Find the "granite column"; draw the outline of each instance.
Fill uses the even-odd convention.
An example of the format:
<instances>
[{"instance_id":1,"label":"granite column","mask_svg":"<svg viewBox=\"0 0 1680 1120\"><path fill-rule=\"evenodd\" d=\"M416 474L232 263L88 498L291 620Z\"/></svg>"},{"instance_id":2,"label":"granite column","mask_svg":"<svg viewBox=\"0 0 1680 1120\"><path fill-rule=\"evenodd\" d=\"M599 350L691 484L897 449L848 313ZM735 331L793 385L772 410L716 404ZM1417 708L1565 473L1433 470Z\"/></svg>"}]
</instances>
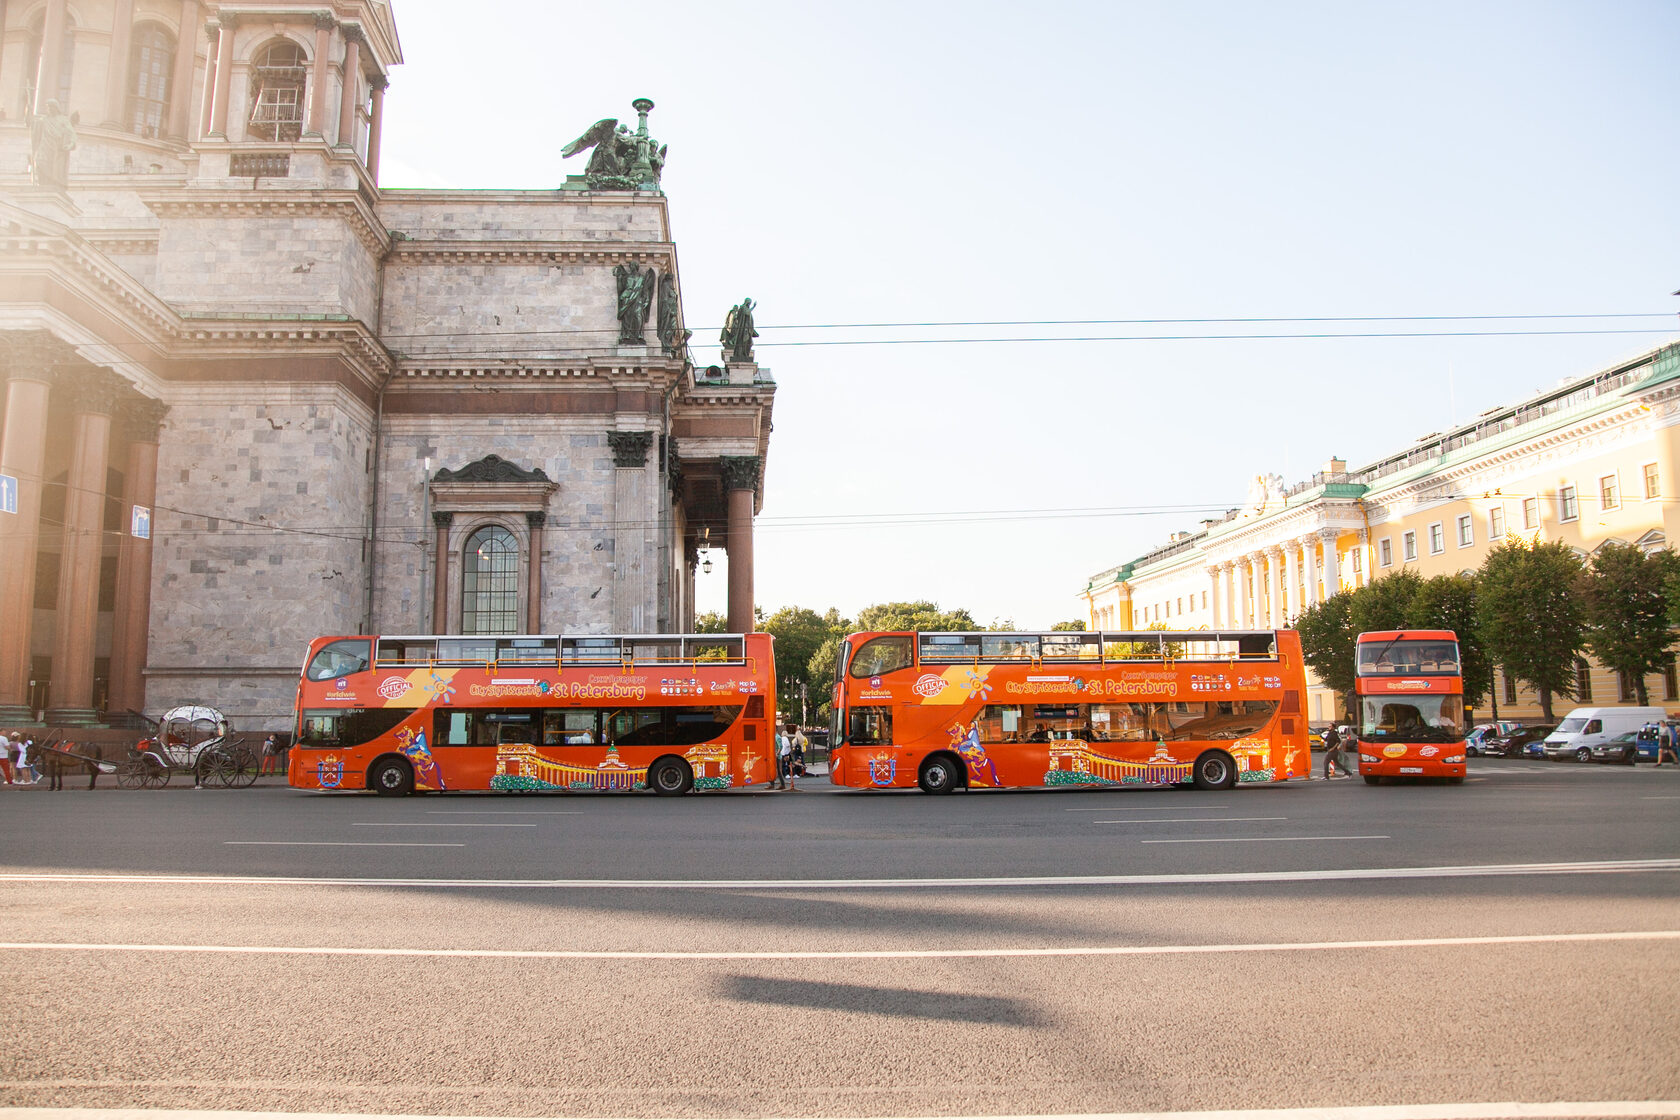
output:
<instances>
[{"instance_id":1,"label":"granite column","mask_svg":"<svg viewBox=\"0 0 1680 1120\"><path fill-rule=\"evenodd\" d=\"M758 456L722 457L721 462L726 500L728 572L727 628L731 633L751 633L755 622L753 591L753 522L757 489L761 475L762 461Z\"/></svg>"},{"instance_id":2,"label":"granite column","mask_svg":"<svg viewBox=\"0 0 1680 1120\"><path fill-rule=\"evenodd\" d=\"M126 461L124 516L117 556L117 592L113 618L109 712L143 712L145 704L144 672L148 650L152 550L151 527L155 495L160 425L168 407L148 397L129 401L122 413L122 424L129 441ZM145 536L140 536L136 509L145 511Z\"/></svg>"},{"instance_id":3,"label":"granite column","mask_svg":"<svg viewBox=\"0 0 1680 1120\"><path fill-rule=\"evenodd\" d=\"M21 723L33 720L28 691L32 647L31 632L48 425L49 396L57 374L58 342L45 331L0 334L6 344L0 354L6 379L6 406L3 435L0 439L0 473L15 479L15 492L6 496L5 506L15 507L16 513L0 513L0 722Z\"/></svg>"}]
</instances>

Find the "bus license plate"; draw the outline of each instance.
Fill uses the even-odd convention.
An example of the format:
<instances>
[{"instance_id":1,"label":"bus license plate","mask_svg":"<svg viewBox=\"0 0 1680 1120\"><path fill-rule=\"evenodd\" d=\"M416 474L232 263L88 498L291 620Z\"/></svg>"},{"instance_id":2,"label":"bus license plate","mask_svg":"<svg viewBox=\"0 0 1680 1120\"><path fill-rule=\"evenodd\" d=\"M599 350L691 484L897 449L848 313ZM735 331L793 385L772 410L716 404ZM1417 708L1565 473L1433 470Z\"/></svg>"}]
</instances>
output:
<instances>
[{"instance_id":1,"label":"bus license plate","mask_svg":"<svg viewBox=\"0 0 1680 1120\"><path fill-rule=\"evenodd\" d=\"M1423 774L1423 767L1400 767L1400 773L1405 774Z\"/></svg>"}]
</instances>

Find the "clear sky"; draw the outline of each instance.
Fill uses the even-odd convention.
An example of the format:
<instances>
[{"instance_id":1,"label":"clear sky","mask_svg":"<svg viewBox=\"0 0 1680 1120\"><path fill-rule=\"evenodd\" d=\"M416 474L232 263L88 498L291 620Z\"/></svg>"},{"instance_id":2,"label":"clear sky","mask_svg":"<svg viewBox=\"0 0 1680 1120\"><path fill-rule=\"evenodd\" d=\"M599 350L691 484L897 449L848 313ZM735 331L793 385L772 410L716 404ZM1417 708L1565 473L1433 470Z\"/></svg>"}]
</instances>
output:
<instances>
[{"instance_id":1,"label":"clear sky","mask_svg":"<svg viewBox=\"0 0 1680 1120\"><path fill-rule=\"evenodd\" d=\"M664 177L698 361L713 362L722 314L745 295L758 300L759 358L779 383L757 550L757 602L854 612L872 602L918 598L1032 629L1083 616L1078 596L1090 576L1240 503L1258 472L1301 481L1334 455L1360 467L1446 426L1680 337L1680 133L1680 3L1146 3L554 3L550 0L392 0L405 55L387 95L383 186L550 189L586 159L560 160L560 148L602 116L634 120L633 97L656 101L649 129L671 149ZM1657 333L1491 337L872 344L886 339L1566 329ZM1586 314L1654 317L1560 321L1040 325L1046 321ZM804 325L1005 322L1024 325L812 330ZM719 553L699 606L723 609L725 566Z\"/></svg>"}]
</instances>

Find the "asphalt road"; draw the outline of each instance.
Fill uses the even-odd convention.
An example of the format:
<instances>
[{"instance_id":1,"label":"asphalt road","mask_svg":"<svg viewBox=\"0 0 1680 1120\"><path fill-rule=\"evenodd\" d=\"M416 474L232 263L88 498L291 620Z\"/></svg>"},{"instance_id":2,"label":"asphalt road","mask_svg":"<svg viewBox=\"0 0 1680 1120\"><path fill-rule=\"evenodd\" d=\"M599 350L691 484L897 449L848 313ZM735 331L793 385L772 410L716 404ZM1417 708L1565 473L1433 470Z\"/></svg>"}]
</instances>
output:
<instances>
[{"instance_id":1,"label":"asphalt road","mask_svg":"<svg viewBox=\"0 0 1680 1120\"><path fill-rule=\"evenodd\" d=\"M495 1115L984 1115L1476 1102L1653 1102L1649 1115L1680 1115L1680 771L1477 759L1465 786L1367 787L1355 780L1227 791L982 792L944 797L838 791L815 779L798 793L747 791L689 798L462 795L388 799L260 787L246 791L0 790L0 1039L0 1106L129 1107Z\"/></svg>"}]
</instances>

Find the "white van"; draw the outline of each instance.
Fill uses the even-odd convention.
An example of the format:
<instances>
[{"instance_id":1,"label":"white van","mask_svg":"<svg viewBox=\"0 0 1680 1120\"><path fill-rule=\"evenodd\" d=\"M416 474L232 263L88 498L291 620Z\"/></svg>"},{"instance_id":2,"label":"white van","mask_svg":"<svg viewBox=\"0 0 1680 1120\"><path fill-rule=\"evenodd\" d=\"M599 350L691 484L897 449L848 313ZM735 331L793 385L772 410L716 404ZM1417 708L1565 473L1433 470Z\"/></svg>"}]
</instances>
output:
<instances>
[{"instance_id":1,"label":"white van","mask_svg":"<svg viewBox=\"0 0 1680 1120\"><path fill-rule=\"evenodd\" d=\"M1650 706L1631 707L1583 707L1572 710L1542 744L1542 752L1548 760L1572 759L1582 762L1590 760L1592 748L1629 731L1636 732L1646 724L1666 719L1665 709Z\"/></svg>"}]
</instances>

